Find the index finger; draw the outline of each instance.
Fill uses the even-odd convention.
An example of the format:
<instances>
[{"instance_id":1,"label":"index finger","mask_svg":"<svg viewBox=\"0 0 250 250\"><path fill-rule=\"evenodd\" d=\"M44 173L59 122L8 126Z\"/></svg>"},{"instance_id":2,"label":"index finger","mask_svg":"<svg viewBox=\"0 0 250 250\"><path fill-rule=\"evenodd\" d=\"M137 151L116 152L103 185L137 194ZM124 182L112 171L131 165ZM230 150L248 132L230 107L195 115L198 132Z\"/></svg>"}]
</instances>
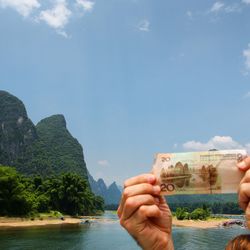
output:
<instances>
[{"instance_id":1,"label":"index finger","mask_svg":"<svg viewBox=\"0 0 250 250\"><path fill-rule=\"evenodd\" d=\"M126 180L124 183L124 188L126 188L126 187L135 185L143 183L147 183L154 184L156 181L156 177L152 174L141 174L143 175L136 176Z\"/></svg>"}]
</instances>

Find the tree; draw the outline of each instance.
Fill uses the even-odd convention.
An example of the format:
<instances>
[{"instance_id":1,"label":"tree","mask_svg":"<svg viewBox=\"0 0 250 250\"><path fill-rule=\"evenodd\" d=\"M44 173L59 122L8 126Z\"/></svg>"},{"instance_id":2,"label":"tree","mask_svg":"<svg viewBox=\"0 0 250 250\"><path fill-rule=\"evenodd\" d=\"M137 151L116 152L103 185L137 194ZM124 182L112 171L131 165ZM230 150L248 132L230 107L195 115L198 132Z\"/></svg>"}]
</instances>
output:
<instances>
[{"instance_id":1,"label":"tree","mask_svg":"<svg viewBox=\"0 0 250 250\"><path fill-rule=\"evenodd\" d=\"M178 207L176 210L176 218L179 220L189 219L189 213L186 208L184 208Z\"/></svg>"},{"instance_id":2,"label":"tree","mask_svg":"<svg viewBox=\"0 0 250 250\"><path fill-rule=\"evenodd\" d=\"M89 214L95 211L97 205L101 206L101 202L98 198L95 202L95 197L89 188L87 181L80 176L76 174L69 173L65 173L57 177L52 177L44 181L42 189L50 199L50 205L51 209L60 211L64 213L72 215L83 214Z\"/></svg>"},{"instance_id":3,"label":"tree","mask_svg":"<svg viewBox=\"0 0 250 250\"><path fill-rule=\"evenodd\" d=\"M74 215L79 214L83 214L85 209L86 201L91 201L90 196L87 189L88 186L86 181L76 174L66 173L61 176L61 185L59 189L59 197L60 201L59 201L61 209L66 213L69 214Z\"/></svg>"},{"instance_id":4,"label":"tree","mask_svg":"<svg viewBox=\"0 0 250 250\"><path fill-rule=\"evenodd\" d=\"M25 187L21 181L21 176L17 173L15 169L10 167L0 167L0 214L3 215L24 215L28 213L32 210L32 200L30 199L31 195L32 194L25 190Z\"/></svg>"},{"instance_id":5,"label":"tree","mask_svg":"<svg viewBox=\"0 0 250 250\"><path fill-rule=\"evenodd\" d=\"M0 167L0 215L26 215L30 213L45 212L52 210L60 211L60 212L71 215L77 215L94 214L98 210L104 211L104 202L102 198L93 194L90 189L87 181L77 174L67 173L43 179L39 176L31 177L25 177L20 174L12 167Z\"/></svg>"},{"instance_id":6,"label":"tree","mask_svg":"<svg viewBox=\"0 0 250 250\"><path fill-rule=\"evenodd\" d=\"M204 208L199 208L195 209L195 210L191 212L190 217L191 219L196 220L206 220L209 216L209 215L208 211L203 209Z\"/></svg>"},{"instance_id":7,"label":"tree","mask_svg":"<svg viewBox=\"0 0 250 250\"><path fill-rule=\"evenodd\" d=\"M94 203L95 209L99 210L100 211L104 211L104 199L100 196L95 196L94 199Z\"/></svg>"}]
</instances>

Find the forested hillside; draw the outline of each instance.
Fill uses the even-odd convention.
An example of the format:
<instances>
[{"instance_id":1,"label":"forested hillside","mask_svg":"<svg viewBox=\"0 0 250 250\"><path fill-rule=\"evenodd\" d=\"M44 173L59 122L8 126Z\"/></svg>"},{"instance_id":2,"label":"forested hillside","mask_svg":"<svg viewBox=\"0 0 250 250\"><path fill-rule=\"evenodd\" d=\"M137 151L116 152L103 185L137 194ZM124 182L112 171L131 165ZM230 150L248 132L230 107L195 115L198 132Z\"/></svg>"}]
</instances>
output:
<instances>
[{"instance_id":1,"label":"forested hillside","mask_svg":"<svg viewBox=\"0 0 250 250\"><path fill-rule=\"evenodd\" d=\"M35 126L28 117L25 107L21 100L5 91L0 91L0 165L10 166L16 168L21 173L26 176L41 176L41 178L47 178L53 176L57 176L63 173L71 173L76 174L86 180L88 187L90 180L92 191L97 195L101 195L107 204L118 203L121 194L114 182L109 189L105 184L96 189L95 184L99 185L88 173L81 144L68 132L66 121L64 115L53 115L47 118L43 119Z\"/></svg>"},{"instance_id":2,"label":"forested hillside","mask_svg":"<svg viewBox=\"0 0 250 250\"><path fill-rule=\"evenodd\" d=\"M0 164L12 166L25 175L37 175L46 176L63 173L64 172L69 172L78 174L87 180L87 170L82 147L78 141L71 135L66 126L66 121L63 115L54 115L44 119L35 126L28 117L24 104L16 97L4 91L0 91Z\"/></svg>"},{"instance_id":3,"label":"forested hillside","mask_svg":"<svg viewBox=\"0 0 250 250\"><path fill-rule=\"evenodd\" d=\"M69 172L76 173L83 177L87 180L87 171L86 164L84 160L83 150L80 144L70 133L67 129L66 125L66 121L63 115L54 115L44 119L37 124L36 128L38 139L27 149L24 161L25 162L19 161L17 165L19 171L28 174L39 174L43 176L47 176L53 174L59 174L65 172Z\"/></svg>"},{"instance_id":4,"label":"forested hillside","mask_svg":"<svg viewBox=\"0 0 250 250\"><path fill-rule=\"evenodd\" d=\"M27 147L33 143L37 139L37 135L35 127L31 120L28 118L26 110L24 104L19 99L5 91L0 91L0 163L8 165L15 165L16 159L24 157Z\"/></svg>"}]
</instances>

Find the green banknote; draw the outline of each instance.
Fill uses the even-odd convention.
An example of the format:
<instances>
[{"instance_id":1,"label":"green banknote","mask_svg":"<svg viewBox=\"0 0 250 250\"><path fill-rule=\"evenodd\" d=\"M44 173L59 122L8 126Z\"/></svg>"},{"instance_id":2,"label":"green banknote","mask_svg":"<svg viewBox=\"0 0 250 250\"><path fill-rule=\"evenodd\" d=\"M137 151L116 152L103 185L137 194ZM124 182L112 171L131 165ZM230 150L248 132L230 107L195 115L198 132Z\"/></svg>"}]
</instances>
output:
<instances>
[{"instance_id":1,"label":"green banknote","mask_svg":"<svg viewBox=\"0 0 250 250\"><path fill-rule=\"evenodd\" d=\"M247 154L245 150L222 150L218 151L197 152L179 153L160 153L156 155L153 167L153 173L157 178L158 183L161 188L161 194L166 195L189 194L207 194L230 193L236 193L240 182L244 175L244 173L237 168L236 164L244 159Z\"/></svg>"}]
</instances>

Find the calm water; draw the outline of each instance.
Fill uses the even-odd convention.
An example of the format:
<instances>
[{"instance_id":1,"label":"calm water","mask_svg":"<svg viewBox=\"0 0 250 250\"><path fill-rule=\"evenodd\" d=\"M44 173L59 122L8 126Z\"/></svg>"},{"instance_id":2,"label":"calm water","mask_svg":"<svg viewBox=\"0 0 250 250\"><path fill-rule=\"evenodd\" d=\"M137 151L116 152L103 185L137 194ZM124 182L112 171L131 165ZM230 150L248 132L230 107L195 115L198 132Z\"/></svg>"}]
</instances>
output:
<instances>
[{"instance_id":1,"label":"calm water","mask_svg":"<svg viewBox=\"0 0 250 250\"><path fill-rule=\"evenodd\" d=\"M0 250L10 249L13 250L21 249L25 250L42 249L50 250L59 249L73 250L84 249L88 250L101 249L114 249L129 250L140 249L135 243L120 226L115 214L107 212L101 217L106 221L100 220L89 225L83 225L71 227L66 227L40 228L13 230L0 230ZM175 249L188 250L224 249L227 242L233 237L240 234L249 232L238 227L227 229L202 229L182 228L174 228L173 233L175 244Z\"/></svg>"}]
</instances>

